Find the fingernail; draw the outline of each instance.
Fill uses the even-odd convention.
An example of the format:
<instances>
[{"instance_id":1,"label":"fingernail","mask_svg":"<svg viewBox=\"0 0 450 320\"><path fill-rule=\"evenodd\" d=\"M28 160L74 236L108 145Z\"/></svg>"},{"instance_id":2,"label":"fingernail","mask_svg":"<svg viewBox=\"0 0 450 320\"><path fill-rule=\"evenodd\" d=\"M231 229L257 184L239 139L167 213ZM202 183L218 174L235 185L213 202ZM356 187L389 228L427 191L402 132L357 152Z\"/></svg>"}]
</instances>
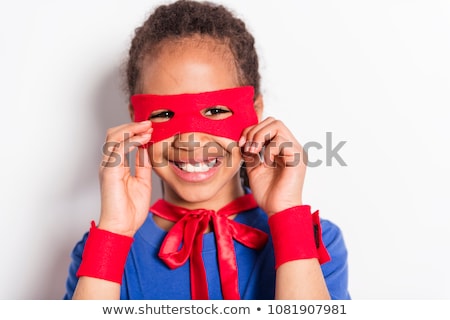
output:
<instances>
[{"instance_id":1,"label":"fingernail","mask_svg":"<svg viewBox=\"0 0 450 320\"><path fill-rule=\"evenodd\" d=\"M243 136L241 136L238 142L239 147L242 147L244 145L245 141L245 137Z\"/></svg>"},{"instance_id":2,"label":"fingernail","mask_svg":"<svg viewBox=\"0 0 450 320\"><path fill-rule=\"evenodd\" d=\"M257 142L253 142L251 143L250 152L255 153L258 146L258 143Z\"/></svg>"},{"instance_id":3,"label":"fingernail","mask_svg":"<svg viewBox=\"0 0 450 320\"><path fill-rule=\"evenodd\" d=\"M244 148L245 152L249 152L250 149L252 144L249 140L248 143L247 141Z\"/></svg>"}]
</instances>

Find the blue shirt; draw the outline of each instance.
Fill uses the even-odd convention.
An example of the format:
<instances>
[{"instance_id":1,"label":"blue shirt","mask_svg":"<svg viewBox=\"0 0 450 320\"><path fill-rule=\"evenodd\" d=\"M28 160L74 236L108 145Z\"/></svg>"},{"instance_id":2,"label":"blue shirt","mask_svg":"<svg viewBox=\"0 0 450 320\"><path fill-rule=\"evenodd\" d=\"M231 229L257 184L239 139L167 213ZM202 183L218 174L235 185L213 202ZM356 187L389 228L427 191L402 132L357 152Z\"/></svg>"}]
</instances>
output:
<instances>
[{"instance_id":1,"label":"blue shirt","mask_svg":"<svg viewBox=\"0 0 450 320\"><path fill-rule=\"evenodd\" d=\"M158 256L160 246L167 233L156 225L150 213L147 219L135 235L134 240L125 267L121 289L120 299L173 300L187 300L191 299L190 287L189 262L174 270L169 269ZM275 297L275 265L273 248L270 236L269 241L263 249L259 250L250 249L235 241L234 244L238 269L238 280L241 299L259 300L257 299L271 300ZM341 231L333 222L321 218L323 241L331 257L330 261L321 266L328 289L332 299L350 299L348 288L348 276L347 251ZM204 235L202 255L206 272L210 299L223 299L221 289L217 258L217 250L213 231ZM78 280L76 274L79 267L85 242L87 238L87 232L76 245L71 254L72 261L69 268L69 273L66 283L66 292L63 299L71 299ZM259 207L236 215L235 221L257 228L269 234L268 217Z\"/></svg>"}]
</instances>

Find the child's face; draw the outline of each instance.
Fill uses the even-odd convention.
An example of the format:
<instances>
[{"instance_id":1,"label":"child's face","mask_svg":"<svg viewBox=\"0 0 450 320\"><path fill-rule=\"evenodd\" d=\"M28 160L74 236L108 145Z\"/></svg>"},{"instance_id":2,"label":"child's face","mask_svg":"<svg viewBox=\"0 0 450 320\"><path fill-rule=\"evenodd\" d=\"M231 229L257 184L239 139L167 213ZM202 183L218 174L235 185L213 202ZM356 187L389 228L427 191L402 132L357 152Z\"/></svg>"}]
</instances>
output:
<instances>
[{"instance_id":1,"label":"child's face","mask_svg":"<svg viewBox=\"0 0 450 320\"><path fill-rule=\"evenodd\" d=\"M199 204L208 202L209 207L214 206L213 200L219 208L242 193L239 172L242 160L239 147L235 141L209 134L197 133L182 133L150 145L148 150L154 170L163 181L166 199L181 203L187 206L191 203ZM169 95L215 91L239 86L238 76L232 55L227 47L210 39L196 39L186 39L180 42L164 44L159 52L145 60L141 77L142 93L146 94ZM223 119L231 114L225 106L219 110L205 110L204 116L216 119ZM156 117L151 121L165 121L160 117Z\"/></svg>"}]
</instances>

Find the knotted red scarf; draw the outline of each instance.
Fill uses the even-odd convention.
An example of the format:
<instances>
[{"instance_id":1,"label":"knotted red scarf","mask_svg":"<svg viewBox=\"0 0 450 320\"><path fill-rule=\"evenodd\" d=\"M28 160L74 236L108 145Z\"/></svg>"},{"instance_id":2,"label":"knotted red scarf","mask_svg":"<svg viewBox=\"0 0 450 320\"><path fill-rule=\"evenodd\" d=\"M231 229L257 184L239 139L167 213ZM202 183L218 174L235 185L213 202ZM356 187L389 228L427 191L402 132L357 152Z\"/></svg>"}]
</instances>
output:
<instances>
[{"instance_id":1,"label":"knotted red scarf","mask_svg":"<svg viewBox=\"0 0 450 320\"><path fill-rule=\"evenodd\" d=\"M218 251L218 260L222 291L224 299L235 300L240 299L238 284L238 273L233 239L252 249L261 249L267 242L268 236L265 232L230 219L229 216L258 207L252 194L246 194L230 203L218 211L202 209L190 210L170 204L162 199L158 200L150 209L152 213L165 219L175 222L174 226L170 229L161 246L159 256L170 268L174 269L182 265L190 258L191 295L193 300L208 300L208 288L205 270L202 257L202 245L203 235L209 224L210 220L212 220Z\"/></svg>"}]
</instances>

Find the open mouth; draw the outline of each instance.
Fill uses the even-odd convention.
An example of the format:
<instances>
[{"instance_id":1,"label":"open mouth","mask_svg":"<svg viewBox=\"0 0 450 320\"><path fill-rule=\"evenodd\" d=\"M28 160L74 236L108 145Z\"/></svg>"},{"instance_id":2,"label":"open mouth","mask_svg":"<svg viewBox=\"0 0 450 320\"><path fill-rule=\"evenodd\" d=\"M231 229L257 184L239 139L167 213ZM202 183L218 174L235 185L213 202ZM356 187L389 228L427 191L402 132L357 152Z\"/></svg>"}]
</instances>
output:
<instances>
[{"instance_id":1,"label":"open mouth","mask_svg":"<svg viewBox=\"0 0 450 320\"><path fill-rule=\"evenodd\" d=\"M201 172L206 172L210 170L212 168L220 164L220 162L217 157L213 159L209 160L200 162L174 162L175 165L180 169L186 172L192 173Z\"/></svg>"}]
</instances>

